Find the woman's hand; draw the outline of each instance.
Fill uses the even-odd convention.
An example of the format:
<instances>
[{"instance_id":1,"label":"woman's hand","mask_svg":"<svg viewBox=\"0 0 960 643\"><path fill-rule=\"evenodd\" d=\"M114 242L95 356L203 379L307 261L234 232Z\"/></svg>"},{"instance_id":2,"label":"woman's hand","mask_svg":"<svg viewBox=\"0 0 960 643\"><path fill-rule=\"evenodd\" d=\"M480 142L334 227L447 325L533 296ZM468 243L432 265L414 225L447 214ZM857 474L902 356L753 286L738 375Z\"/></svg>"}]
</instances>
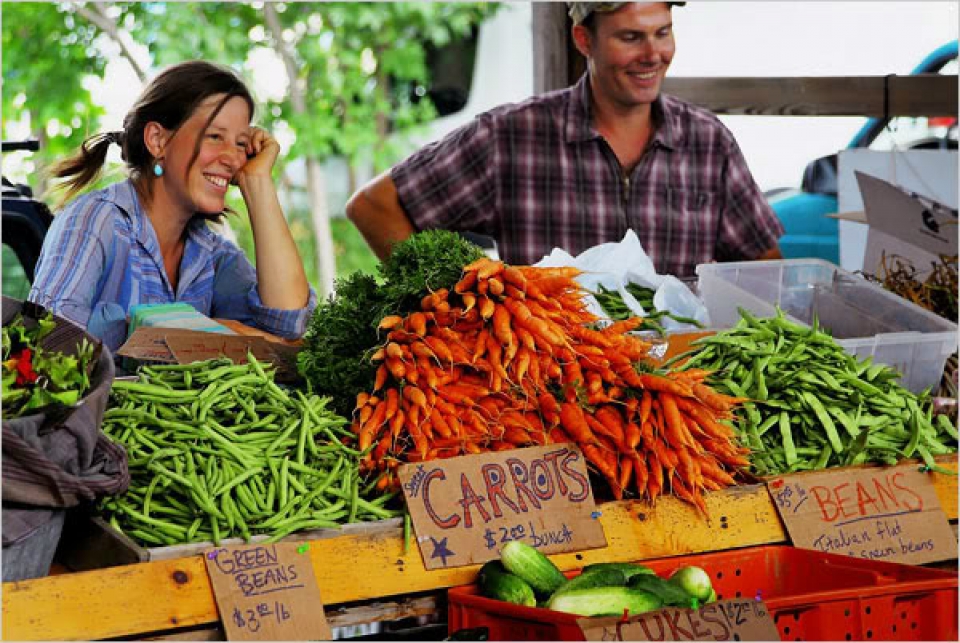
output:
<instances>
[{"instance_id":1,"label":"woman's hand","mask_svg":"<svg viewBox=\"0 0 960 643\"><path fill-rule=\"evenodd\" d=\"M270 133L260 127L252 127L246 147L246 152L248 160L235 176L234 181L239 184L243 178L264 177L271 178L272 170L280 151L280 146Z\"/></svg>"}]
</instances>

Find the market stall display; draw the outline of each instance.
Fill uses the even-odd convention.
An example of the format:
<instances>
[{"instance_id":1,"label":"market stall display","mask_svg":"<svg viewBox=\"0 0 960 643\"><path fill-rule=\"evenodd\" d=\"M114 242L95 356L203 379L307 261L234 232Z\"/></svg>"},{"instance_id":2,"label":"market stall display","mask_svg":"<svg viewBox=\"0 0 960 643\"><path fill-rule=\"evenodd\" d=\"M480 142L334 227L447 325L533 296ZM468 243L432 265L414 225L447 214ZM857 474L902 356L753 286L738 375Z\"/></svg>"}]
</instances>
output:
<instances>
[{"instance_id":1,"label":"market stall display","mask_svg":"<svg viewBox=\"0 0 960 643\"><path fill-rule=\"evenodd\" d=\"M106 495L122 492L129 483L125 452L105 438L99 428L114 374L112 355L78 326L37 307L3 297L3 576L5 582L47 575L59 541L67 509Z\"/></svg>"},{"instance_id":2,"label":"market stall display","mask_svg":"<svg viewBox=\"0 0 960 643\"><path fill-rule=\"evenodd\" d=\"M875 363L891 366L901 374L901 385L916 393L935 386L940 380L947 358L956 351L958 327L955 320L947 320L868 281L825 261L809 259L703 264L697 267L698 291L709 309L713 329L732 328L740 319L739 309L744 308L757 317L773 317L778 306L790 320L810 327L816 319L823 330L830 334L845 351L862 359L871 356Z\"/></svg>"},{"instance_id":3,"label":"market stall display","mask_svg":"<svg viewBox=\"0 0 960 643\"><path fill-rule=\"evenodd\" d=\"M896 255L889 256L882 252L881 264L878 274L862 273L866 279L877 283L886 289L947 320L954 321L958 319L958 257L939 256L937 261L931 263L930 270L922 272L907 259ZM956 402L957 396L958 361L956 351L947 361L937 394L944 397L951 398Z\"/></svg>"},{"instance_id":4,"label":"market stall display","mask_svg":"<svg viewBox=\"0 0 960 643\"><path fill-rule=\"evenodd\" d=\"M723 552L647 560L641 563L659 575L668 577L682 567L696 566L706 570L720 600L738 598L761 602L769 611L783 640L957 640L957 575L953 572L865 560L780 546L770 546ZM448 627L451 634L461 629L484 627L490 640L586 640L577 615L540 607L518 605L481 596L478 585L469 585L449 590L450 609ZM730 620L722 618L698 621L704 631L718 640L733 640ZM688 631L693 624L686 619L677 622ZM656 627L662 632L668 627L661 621Z\"/></svg>"},{"instance_id":5,"label":"market stall display","mask_svg":"<svg viewBox=\"0 0 960 643\"><path fill-rule=\"evenodd\" d=\"M582 301L585 291L573 280L580 272L575 268L514 267L484 257L463 267L463 276L450 290L443 288L423 298L419 310L405 317L390 315L379 322L388 335L370 358L379 364L371 393L359 393L353 427L361 451L373 447L364 467L380 473L383 489L400 486L394 471L398 464L534 445L575 442L618 500L632 487L637 496L655 502L659 494L674 494L706 512L701 493L734 484L733 472L750 464L729 427L719 421L730 416L739 399L719 394L702 382L706 372L659 372L642 363L651 345L630 334L642 321L636 317L594 330L598 318L587 311Z\"/></svg>"},{"instance_id":6,"label":"market stall display","mask_svg":"<svg viewBox=\"0 0 960 643\"><path fill-rule=\"evenodd\" d=\"M132 487L120 497L104 499L100 506L112 526L145 545L174 545L192 542L219 542L226 538L267 534L267 542L277 541L291 532L392 517L401 513L383 506L392 496L381 494L370 500L372 486L362 481L359 472L360 453L343 443L347 420L327 410L327 398L281 389L273 380L273 368L259 363L251 353L246 364L234 364L228 360L213 360L183 365L142 366L137 381L117 380L114 385L115 404L105 414L103 431L128 450Z\"/></svg>"},{"instance_id":7,"label":"market stall display","mask_svg":"<svg viewBox=\"0 0 960 643\"><path fill-rule=\"evenodd\" d=\"M650 334L637 334L643 320L615 309L604 319L583 306L588 293L571 267L510 266L490 259L455 236L422 232L401 245L378 279L355 275L315 315L298 363L307 383L277 383L272 365L255 359L141 366L135 379L117 380L102 429L130 454L131 491L99 503L109 524L158 554L141 567L131 588L173 582L169 595L132 623L97 628L100 637L147 631L168 611L193 623L215 623L218 617L198 555L215 542L305 540L327 606L435 590L478 579L485 594L517 604L475 596L475 587L450 592L450 628L488 627L491 638L582 638L577 615L652 614L761 593L784 638L865 637L897 624L885 603L911 601L902 627L933 619L931 612L956 599L956 574L933 577L867 570L855 558L830 568L845 579L828 600L808 586L783 585L783 570L825 564L798 550L772 555L750 545L784 542L784 530L764 487L746 486L747 470L763 475L807 469L919 458L941 481L955 470L956 428L934 414L928 398L899 386L894 369L849 356L822 326L797 324L781 314L742 317L733 328L709 332L676 364L650 362ZM482 566L430 571L400 527L396 471L400 464L564 442L582 451L595 477L597 516L609 546L547 557L517 541L500 551L501 560ZM659 562L644 558L749 546L717 564L717 553ZM885 616L834 624L836 610L862 613L862 599ZM938 621L910 632L932 639L951 634L950 623ZM687 573L703 580L703 569L712 594L679 582ZM181 604L182 587L200 588L203 600ZM82 589L71 577L62 579L57 595ZM45 592L43 584L22 588L36 597ZM370 532L350 530L369 520Z\"/></svg>"},{"instance_id":8,"label":"market stall display","mask_svg":"<svg viewBox=\"0 0 960 643\"><path fill-rule=\"evenodd\" d=\"M744 411L735 423L741 437L750 448L752 469L762 475L872 462L894 465L901 459L919 455L929 467L936 467L932 456L957 451L957 428L944 416L933 417L930 396L914 394L898 384L899 373L887 366L873 363L871 358L860 361L842 349L833 338L815 324L809 328L789 321L780 311L775 318L759 319L741 308L741 319L734 328L693 342L694 349L674 359L684 362L681 369L704 369L712 374L707 378L720 392L745 398Z\"/></svg>"}]
</instances>

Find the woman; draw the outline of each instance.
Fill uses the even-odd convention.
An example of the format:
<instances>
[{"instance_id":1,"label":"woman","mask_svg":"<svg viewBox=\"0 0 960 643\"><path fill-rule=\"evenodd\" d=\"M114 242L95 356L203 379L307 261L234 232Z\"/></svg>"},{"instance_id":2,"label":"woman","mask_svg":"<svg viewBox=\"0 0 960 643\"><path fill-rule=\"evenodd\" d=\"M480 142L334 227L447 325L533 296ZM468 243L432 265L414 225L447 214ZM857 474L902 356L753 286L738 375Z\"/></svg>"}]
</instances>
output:
<instances>
[{"instance_id":1,"label":"woman","mask_svg":"<svg viewBox=\"0 0 960 643\"><path fill-rule=\"evenodd\" d=\"M240 78L229 69L202 61L190 61L167 68L149 84L124 120L124 130L95 136L85 141L78 153L54 167L53 176L65 179L67 201L99 176L110 144L119 144L130 178L73 200L57 215L45 241L28 299L84 326L114 351L125 341L127 312L134 305L187 302L206 316L237 320L288 339L301 336L316 302L279 203L271 174L280 146L265 130L250 126L254 110L252 96ZM249 215L255 243L256 270L236 246L211 230L206 222L219 220L225 210L225 197L231 183L239 187Z\"/></svg>"}]
</instances>

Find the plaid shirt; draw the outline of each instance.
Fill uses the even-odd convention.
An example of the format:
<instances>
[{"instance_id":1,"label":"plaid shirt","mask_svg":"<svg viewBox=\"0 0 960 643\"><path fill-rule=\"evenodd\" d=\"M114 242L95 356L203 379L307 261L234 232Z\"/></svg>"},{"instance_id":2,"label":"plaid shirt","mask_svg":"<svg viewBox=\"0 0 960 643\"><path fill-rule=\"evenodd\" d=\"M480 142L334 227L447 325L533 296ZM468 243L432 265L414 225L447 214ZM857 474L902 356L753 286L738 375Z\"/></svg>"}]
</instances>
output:
<instances>
[{"instance_id":1,"label":"plaid shirt","mask_svg":"<svg viewBox=\"0 0 960 643\"><path fill-rule=\"evenodd\" d=\"M773 248L784 230L751 175L740 150L728 129L710 112L663 94L652 107L657 128L638 165L626 176L610 146L591 125L589 79L586 73L575 86L493 110L420 150L391 170L402 206L418 229L441 228L485 234L496 238L501 258L518 265L535 263L557 246L575 255L594 245L621 240L628 229L633 228L659 273L690 277L698 263L752 259Z\"/></svg>"},{"instance_id":2,"label":"plaid shirt","mask_svg":"<svg viewBox=\"0 0 960 643\"><path fill-rule=\"evenodd\" d=\"M307 306L298 310L269 309L260 301L255 270L239 248L207 227L199 217L189 224L177 291L173 290L165 271L157 237L142 208L134 186L129 180L79 197L57 215L44 243L29 299L81 325L115 351L126 338L127 313L133 305L187 302L206 316L237 320L287 338L301 337L316 302L316 295L312 288Z\"/></svg>"}]
</instances>

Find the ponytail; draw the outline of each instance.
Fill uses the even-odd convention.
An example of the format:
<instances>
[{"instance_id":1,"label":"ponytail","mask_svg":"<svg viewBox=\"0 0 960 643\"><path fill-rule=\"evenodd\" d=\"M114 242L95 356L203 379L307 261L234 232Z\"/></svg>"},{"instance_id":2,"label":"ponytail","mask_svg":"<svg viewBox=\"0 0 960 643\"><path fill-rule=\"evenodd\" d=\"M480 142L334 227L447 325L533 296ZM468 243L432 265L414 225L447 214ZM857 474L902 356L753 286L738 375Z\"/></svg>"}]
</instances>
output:
<instances>
[{"instance_id":1,"label":"ponytail","mask_svg":"<svg viewBox=\"0 0 960 643\"><path fill-rule=\"evenodd\" d=\"M86 139L75 154L55 164L50 171L50 177L58 179L67 179L55 186L55 190L64 190L64 194L57 204L55 209L60 209L77 194L100 177L109 147L113 142L123 146L124 133L119 131L98 134Z\"/></svg>"}]
</instances>

